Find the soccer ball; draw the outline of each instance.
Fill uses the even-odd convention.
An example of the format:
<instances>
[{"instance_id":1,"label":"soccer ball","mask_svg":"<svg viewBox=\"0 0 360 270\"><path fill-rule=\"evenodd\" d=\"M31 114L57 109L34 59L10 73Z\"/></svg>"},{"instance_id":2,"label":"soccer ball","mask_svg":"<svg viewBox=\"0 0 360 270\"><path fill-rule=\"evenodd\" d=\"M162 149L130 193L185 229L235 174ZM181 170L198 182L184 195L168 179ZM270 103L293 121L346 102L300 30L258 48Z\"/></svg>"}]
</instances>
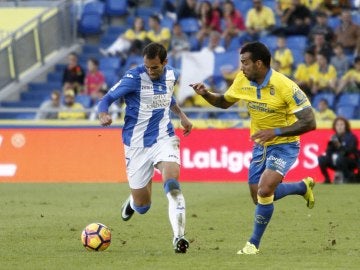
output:
<instances>
[{"instance_id":1,"label":"soccer ball","mask_svg":"<svg viewBox=\"0 0 360 270\"><path fill-rule=\"evenodd\" d=\"M81 237L81 239L82 243L87 250L94 251L102 251L106 249L110 246L111 240L111 232L109 228L105 225L100 223L92 223L88 225L87 225L82 232Z\"/></svg>"}]
</instances>

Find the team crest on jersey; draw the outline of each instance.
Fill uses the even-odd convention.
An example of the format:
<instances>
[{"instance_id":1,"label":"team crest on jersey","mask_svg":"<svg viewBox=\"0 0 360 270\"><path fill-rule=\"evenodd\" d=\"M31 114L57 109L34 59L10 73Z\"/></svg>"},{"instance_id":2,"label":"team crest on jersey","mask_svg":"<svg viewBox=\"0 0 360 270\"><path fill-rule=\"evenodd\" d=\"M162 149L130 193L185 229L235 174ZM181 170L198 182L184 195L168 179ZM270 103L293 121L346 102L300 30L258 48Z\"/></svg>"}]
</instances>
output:
<instances>
[{"instance_id":1,"label":"team crest on jersey","mask_svg":"<svg viewBox=\"0 0 360 270\"><path fill-rule=\"evenodd\" d=\"M275 95L275 89L273 85L271 85L270 88L270 95Z\"/></svg>"},{"instance_id":2,"label":"team crest on jersey","mask_svg":"<svg viewBox=\"0 0 360 270\"><path fill-rule=\"evenodd\" d=\"M298 106L304 103L307 99L305 94L296 86L297 87L293 87L293 98L295 102Z\"/></svg>"}]
</instances>

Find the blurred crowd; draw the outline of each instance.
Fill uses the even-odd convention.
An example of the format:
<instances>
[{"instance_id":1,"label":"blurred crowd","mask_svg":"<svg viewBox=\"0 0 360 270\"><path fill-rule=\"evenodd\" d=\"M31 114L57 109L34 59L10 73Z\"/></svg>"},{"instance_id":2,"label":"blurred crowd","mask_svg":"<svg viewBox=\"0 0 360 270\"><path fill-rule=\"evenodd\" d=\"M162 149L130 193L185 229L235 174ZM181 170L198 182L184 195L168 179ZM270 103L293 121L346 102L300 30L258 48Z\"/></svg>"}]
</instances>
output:
<instances>
[{"instance_id":1,"label":"blurred crowd","mask_svg":"<svg viewBox=\"0 0 360 270\"><path fill-rule=\"evenodd\" d=\"M141 56L142 48L150 42L159 42L167 48L169 53L169 64L179 69L181 68L181 55L185 52L207 50L217 53L239 49L243 43L259 40L264 42L270 49L273 56L272 67L295 80L312 101L318 93L332 93L335 97L335 102L326 108L336 111L335 104L343 93L360 93L360 0L246 0L242 1L220 0L205 1L199 0L164 0L160 13L155 13L148 16L129 16L126 20L129 25L128 29L120 33L114 42L105 47L99 46L99 56L87 59L86 67L81 66L75 53L69 55L62 82L63 88L53 92L50 100L43 103L41 108L56 106L67 108L75 108L81 111L81 96L86 96L88 105L96 110L96 103L109 88L107 75L99 67L99 58L118 58L122 67L115 71L119 79L125 70L142 62ZM239 69L237 70L224 70L222 78L208 78L207 83L214 91L221 92L231 83ZM42 114L40 110L37 118L83 119L87 118L94 119L94 114L78 113ZM194 96L189 98L181 105L185 106L206 107L206 104ZM122 105L121 101L114 110L114 118L120 117L119 109ZM246 118L247 114L242 111L239 117ZM296 37L295 42L288 42ZM316 103L315 110L320 110Z\"/></svg>"}]
</instances>

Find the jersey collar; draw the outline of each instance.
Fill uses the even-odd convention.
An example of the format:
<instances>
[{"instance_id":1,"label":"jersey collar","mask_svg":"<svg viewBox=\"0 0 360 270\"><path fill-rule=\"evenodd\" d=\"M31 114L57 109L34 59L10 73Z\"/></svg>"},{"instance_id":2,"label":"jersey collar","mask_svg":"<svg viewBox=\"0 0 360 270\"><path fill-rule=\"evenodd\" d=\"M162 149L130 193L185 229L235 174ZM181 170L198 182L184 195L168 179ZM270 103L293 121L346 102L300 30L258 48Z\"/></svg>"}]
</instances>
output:
<instances>
[{"instance_id":1,"label":"jersey collar","mask_svg":"<svg viewBox=\"0 0 360 270\"><path fill-rule=\"evenodd\" d=\"M267 72L263 82L260 85L258 84L254 81L250 81L250 85L253 86L254 86L258 89L261 89L267 86L268 83L272 74L272 69L269 69L268 72Z\"/></svg>"}]
</instances>

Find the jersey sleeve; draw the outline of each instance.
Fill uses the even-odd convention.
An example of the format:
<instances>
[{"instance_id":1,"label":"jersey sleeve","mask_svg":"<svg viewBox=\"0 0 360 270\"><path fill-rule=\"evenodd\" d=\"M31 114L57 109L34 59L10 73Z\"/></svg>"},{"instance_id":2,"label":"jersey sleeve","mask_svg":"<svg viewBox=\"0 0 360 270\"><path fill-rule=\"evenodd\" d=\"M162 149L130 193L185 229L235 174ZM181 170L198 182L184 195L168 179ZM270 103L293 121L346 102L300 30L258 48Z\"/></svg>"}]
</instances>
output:
<instances>
[{"instance_id":1,"label":"jersey sleeve","mask_svg":"<svg viewBox=\"0 0 360 270\"><path fill-rule=\"evenodd\" d=\"M98 107L98 111L101 112L108 112L108 110L110 106L113 102L131 92L136 91L136 89L139 89L138 84L139 84L139 80L138 75L135 74L129 71L124 75L122 79L117 82L114 86L110 88L109 92L100 100Z\"/></svg>"},{"instance_id":2,"label":"jersey sleeve","mask_svg":"<svg viewBox=\"0 0 360 270\"><path fill-rule=\"evenodd\" d=\"M230 102L234 102L234 103L240 100L237 93L237 89L240 89L241 84L241 80L243 77L243 75L240 71L235 78L233 82L227 91L224 93L224 97L226 101Z\"/></svg>"},{"instance_id":3,"label":"jersey sleeve","mask_svg":"<svg viewBox=\"0 0 360 270\"><path fill-rule=\"evenodd\" d=\"M289 85L290 91L285 91L285 100L287 103L289 107L289 111L293 113L295 113L307 107L311 107L311 104L305 93L304 93L296 83L292 82Z\"/></svg>"}]
</instances>

